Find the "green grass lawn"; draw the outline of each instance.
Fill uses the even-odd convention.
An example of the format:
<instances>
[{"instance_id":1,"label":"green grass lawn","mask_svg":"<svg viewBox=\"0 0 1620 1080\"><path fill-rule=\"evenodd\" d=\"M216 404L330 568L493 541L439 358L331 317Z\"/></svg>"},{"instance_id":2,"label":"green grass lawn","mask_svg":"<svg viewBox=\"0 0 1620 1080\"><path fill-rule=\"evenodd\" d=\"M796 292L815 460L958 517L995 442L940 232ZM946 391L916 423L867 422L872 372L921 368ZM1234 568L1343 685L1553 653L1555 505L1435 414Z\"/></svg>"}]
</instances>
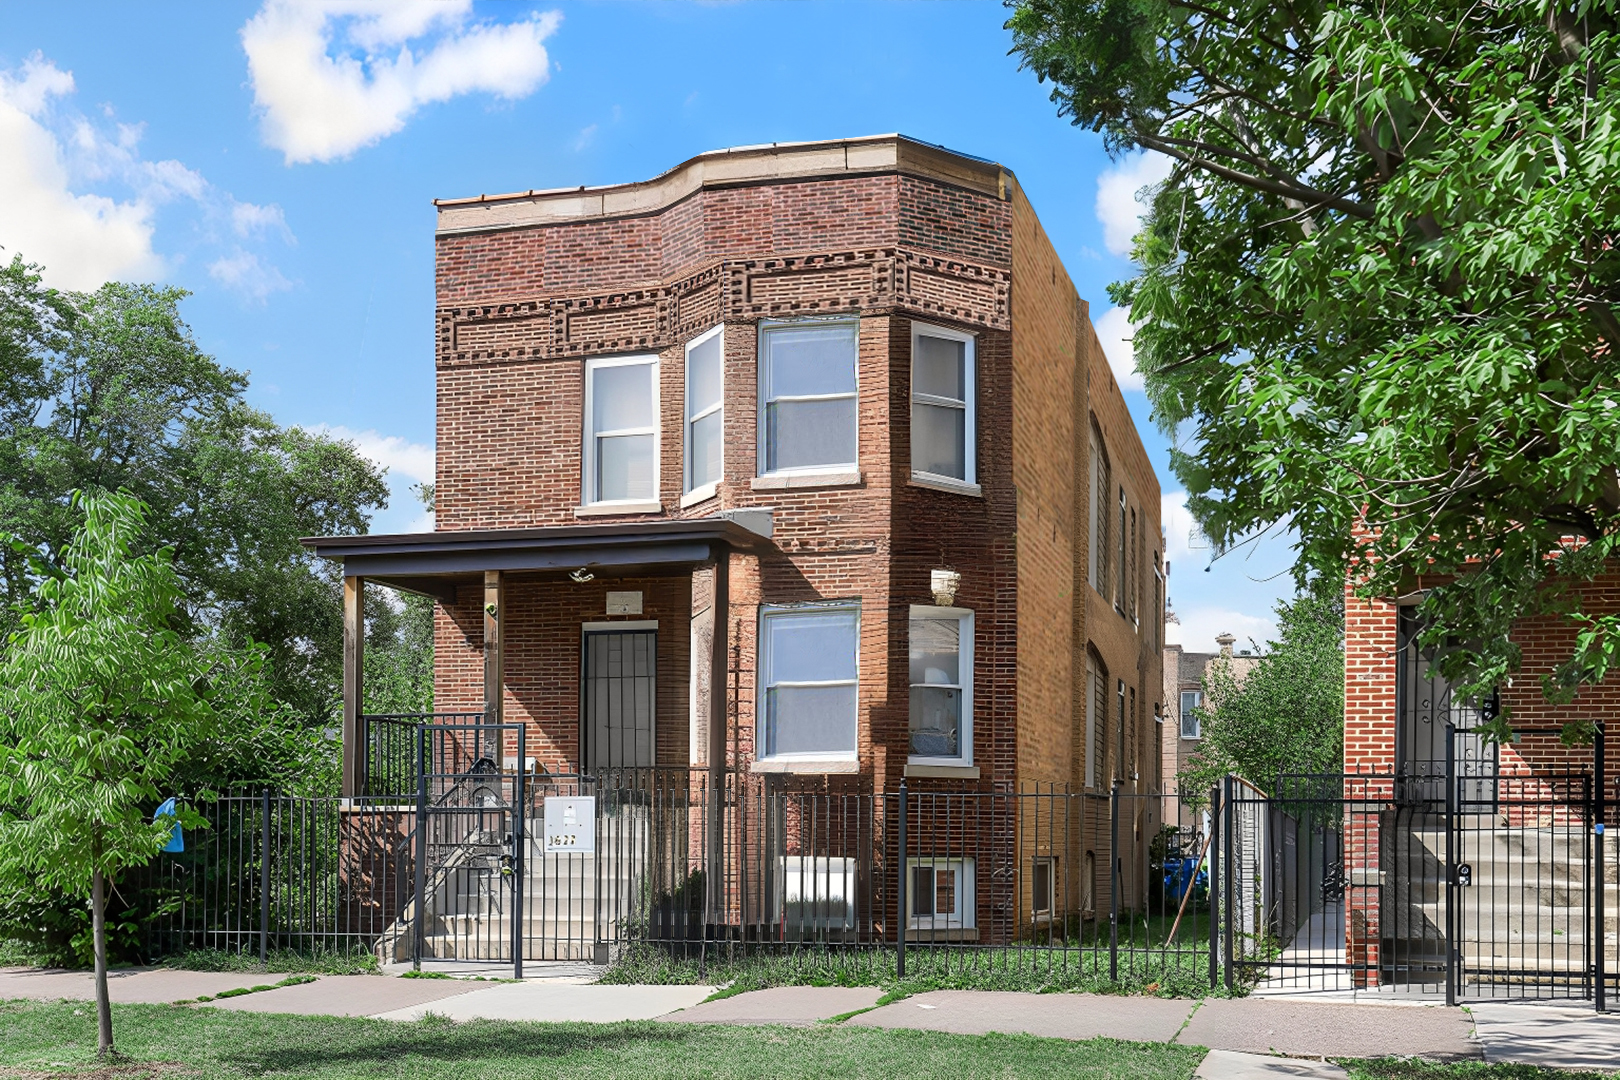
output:
<instances>
[{"instance_id":1,"label":"green grass lawn","mask_svg":"<svg viewBox=\"0 0 1620 1080\"><path fill-rule=\"evenodd\" d=\"M1011 1035L965 1036L820 1025L812 1028L741 1028L644 1022L606 1025L426 1020L414 1023L228 1012L202 1007L115 1005L115 1037L124 1061L118 1070L95 1070L98 1077L138 1080L141 1076L366 1078L377 1077L513 1080L530 1077L862 1078L867 1077L1062 1077L1083 1080L1189 1080L1203 1052L1194 1048L1100 1040L1076 1042ZM12 1002L0 1003L0 1075L68 1075L94 1069L94 1009L84 1003Z\"/></svg>"},{"instance_id":2,"label":"green grass lawn","mask_svg":"<svg viewBox=\"0 0 1620 1080\"><path fill-rule=\"evenodd\" d=\"M1349 1072L1350 1080L1594 1080L1598 1077L1618 1075L1612 1070L1603 1074L1583 1071L1551 1069L1519 1064L1487 1064L1481 1061L1438 1063L1418 1059L1383 1058L1341 1062Z\"/></svg>"}]
</instances>

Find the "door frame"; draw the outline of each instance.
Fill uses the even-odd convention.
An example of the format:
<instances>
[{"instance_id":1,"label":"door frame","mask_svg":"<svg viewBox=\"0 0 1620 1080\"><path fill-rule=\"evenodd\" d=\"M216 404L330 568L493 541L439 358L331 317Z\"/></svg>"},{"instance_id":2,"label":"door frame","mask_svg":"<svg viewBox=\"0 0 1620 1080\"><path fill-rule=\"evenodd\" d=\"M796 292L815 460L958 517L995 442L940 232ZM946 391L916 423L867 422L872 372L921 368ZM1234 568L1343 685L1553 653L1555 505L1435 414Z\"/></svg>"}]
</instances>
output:
<instances>
[{"instance_id":1,"label":"door frame","mask_svg":"<svg viewBox=\"0 0 1620 1080\"><path fill-rule=\"evenodd\" d=\"M659 624L657 619L589 621L581 623L578 692L579 751L578 771L581 776L596 774L589 768L593 751L591 726L587 702L587 690L589 675L587 668L589 638L594 634L649 632L653 633L653 646L651 675L653 691L650 716L652 727L655 766L656 757L658 677L657 673Z\"/></svg>"}]
</instances>

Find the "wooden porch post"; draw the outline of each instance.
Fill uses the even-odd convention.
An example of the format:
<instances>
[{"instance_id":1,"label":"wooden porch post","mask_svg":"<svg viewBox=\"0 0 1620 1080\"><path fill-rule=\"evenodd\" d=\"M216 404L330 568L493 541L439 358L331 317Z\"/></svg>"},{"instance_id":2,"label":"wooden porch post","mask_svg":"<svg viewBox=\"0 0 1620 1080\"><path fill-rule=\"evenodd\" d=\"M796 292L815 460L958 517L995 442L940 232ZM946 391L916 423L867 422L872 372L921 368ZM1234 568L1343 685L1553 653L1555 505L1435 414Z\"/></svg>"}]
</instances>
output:
<instances>
[{"instance_id":1,"label":"wooden porch post","mask_svg":"<svg viewBox=\"0 0 1620 1080\"><path fill-rule=\"evenodd\" d=\"M365 759L363 711L364 593L364 578L346 575L343 580L343 661L342 764L341 781L343 798L351 798L363 795Z\"/></svg>"},{"instance_id":2,"label":"wooden porch post","mask_svg":"<svg viewBox=\"0 0 1620 1080\"><path fill-rule=\"evenodd\" d=\"M482 724L501 724L503 712L504 655L501 621L504 615L503 604L504 592L502 571L484 571L483 636L484 676L484 712ZM479 753L491 756L497 766L501 766L503 749L497 736L489 740L497 745L484 746L481 739Z\"/></svg>"}]
</instances>

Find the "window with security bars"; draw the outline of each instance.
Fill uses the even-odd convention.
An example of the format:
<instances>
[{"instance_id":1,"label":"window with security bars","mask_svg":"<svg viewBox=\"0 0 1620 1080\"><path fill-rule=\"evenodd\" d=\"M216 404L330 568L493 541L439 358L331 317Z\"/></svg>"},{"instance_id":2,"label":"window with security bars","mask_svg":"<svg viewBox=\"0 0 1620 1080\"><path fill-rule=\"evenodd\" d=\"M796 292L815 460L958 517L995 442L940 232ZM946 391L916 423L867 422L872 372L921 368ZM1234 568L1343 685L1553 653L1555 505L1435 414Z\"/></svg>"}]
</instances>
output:
<instances>
[{"instance_id":1,"label":"window with security bars","mask_svg":"<svg viewBox=\"0 0 1620 1080\"><path fill-rule=\"evenodd\" d=\"M964 484L975 484L974 336L965 333L913 323L912 348L911 466L913 474L923 479L954 481Z\"/></svg>"},{"instance_id":2,"label":"window with security bars","mask_svg":"<svg viewBox=\"0 0 1620 1080\"><path fill-rule=\"evenodd\" d=\"M972 711L973 617L969 610L920 606L912 606L909 625L909 751L912 762L969 765L972 757Z\"/></svg>"},{"instance_id":3,"label":"window with security bars","mask_svg":"<svg viewBox=\"0 0 1620 1080\"><path fill-rule=\"evenodd\" d=\"M760 331L761 474L853 469L857 461L857 371L858 323L852 320L765 324Z\"/></svg>"},{"instance_id":4,"label":"window with security bars","mask_svg":"<svg viewBox=\"0 0 1620 1080\"><path fill-rule=\"evenodd\" d=\"M584 500L586 504L651 502L657 499L656 355L589 358L586 373L584 472Z\"/></svg>"},{"instance_id":5,"label":"window with security bars","mask_svg":"<svg viewBox=\"0 0 1620 1080\"><path fill-rule=\"evenodd\" d=\"M910 924L912 929L939 930L971 929L976 926L974 875L974 858L918 858L908 860L908 877Z\"/></svg>"}]
</instances>

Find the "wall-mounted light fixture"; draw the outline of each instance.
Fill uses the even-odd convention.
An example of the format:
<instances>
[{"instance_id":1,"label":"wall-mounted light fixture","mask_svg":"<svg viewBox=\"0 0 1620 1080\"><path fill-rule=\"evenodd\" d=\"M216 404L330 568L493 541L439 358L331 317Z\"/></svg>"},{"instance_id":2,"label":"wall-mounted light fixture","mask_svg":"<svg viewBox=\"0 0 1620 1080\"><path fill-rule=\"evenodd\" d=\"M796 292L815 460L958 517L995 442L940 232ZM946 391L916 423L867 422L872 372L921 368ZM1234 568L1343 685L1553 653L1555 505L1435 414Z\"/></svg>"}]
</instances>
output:
<instances>
[{"instance_id":1,"label":"wall-mounted light fixture","mask_svg":"<svg viewBox=\"0 0 1620 1080\"><path fill-rule=\"evenodd\" d=\"M581 584L586 583L594 579L595 575L586 568L582 567L574 571L570 572L569 576L572 581Z\"/></svg>"},{"instance_id":2,"label":"wall-mounted light fixture","mask_svg":"<svg viewBox=\"0 0 1620 1080\"><path fill-rule=\"evenodd\" d=\"M960 583L961 575L957 570L943 569L932 569L930 576L930 586L936 605L947 607L953 605Z\"/></svg>"}]
</instances>

